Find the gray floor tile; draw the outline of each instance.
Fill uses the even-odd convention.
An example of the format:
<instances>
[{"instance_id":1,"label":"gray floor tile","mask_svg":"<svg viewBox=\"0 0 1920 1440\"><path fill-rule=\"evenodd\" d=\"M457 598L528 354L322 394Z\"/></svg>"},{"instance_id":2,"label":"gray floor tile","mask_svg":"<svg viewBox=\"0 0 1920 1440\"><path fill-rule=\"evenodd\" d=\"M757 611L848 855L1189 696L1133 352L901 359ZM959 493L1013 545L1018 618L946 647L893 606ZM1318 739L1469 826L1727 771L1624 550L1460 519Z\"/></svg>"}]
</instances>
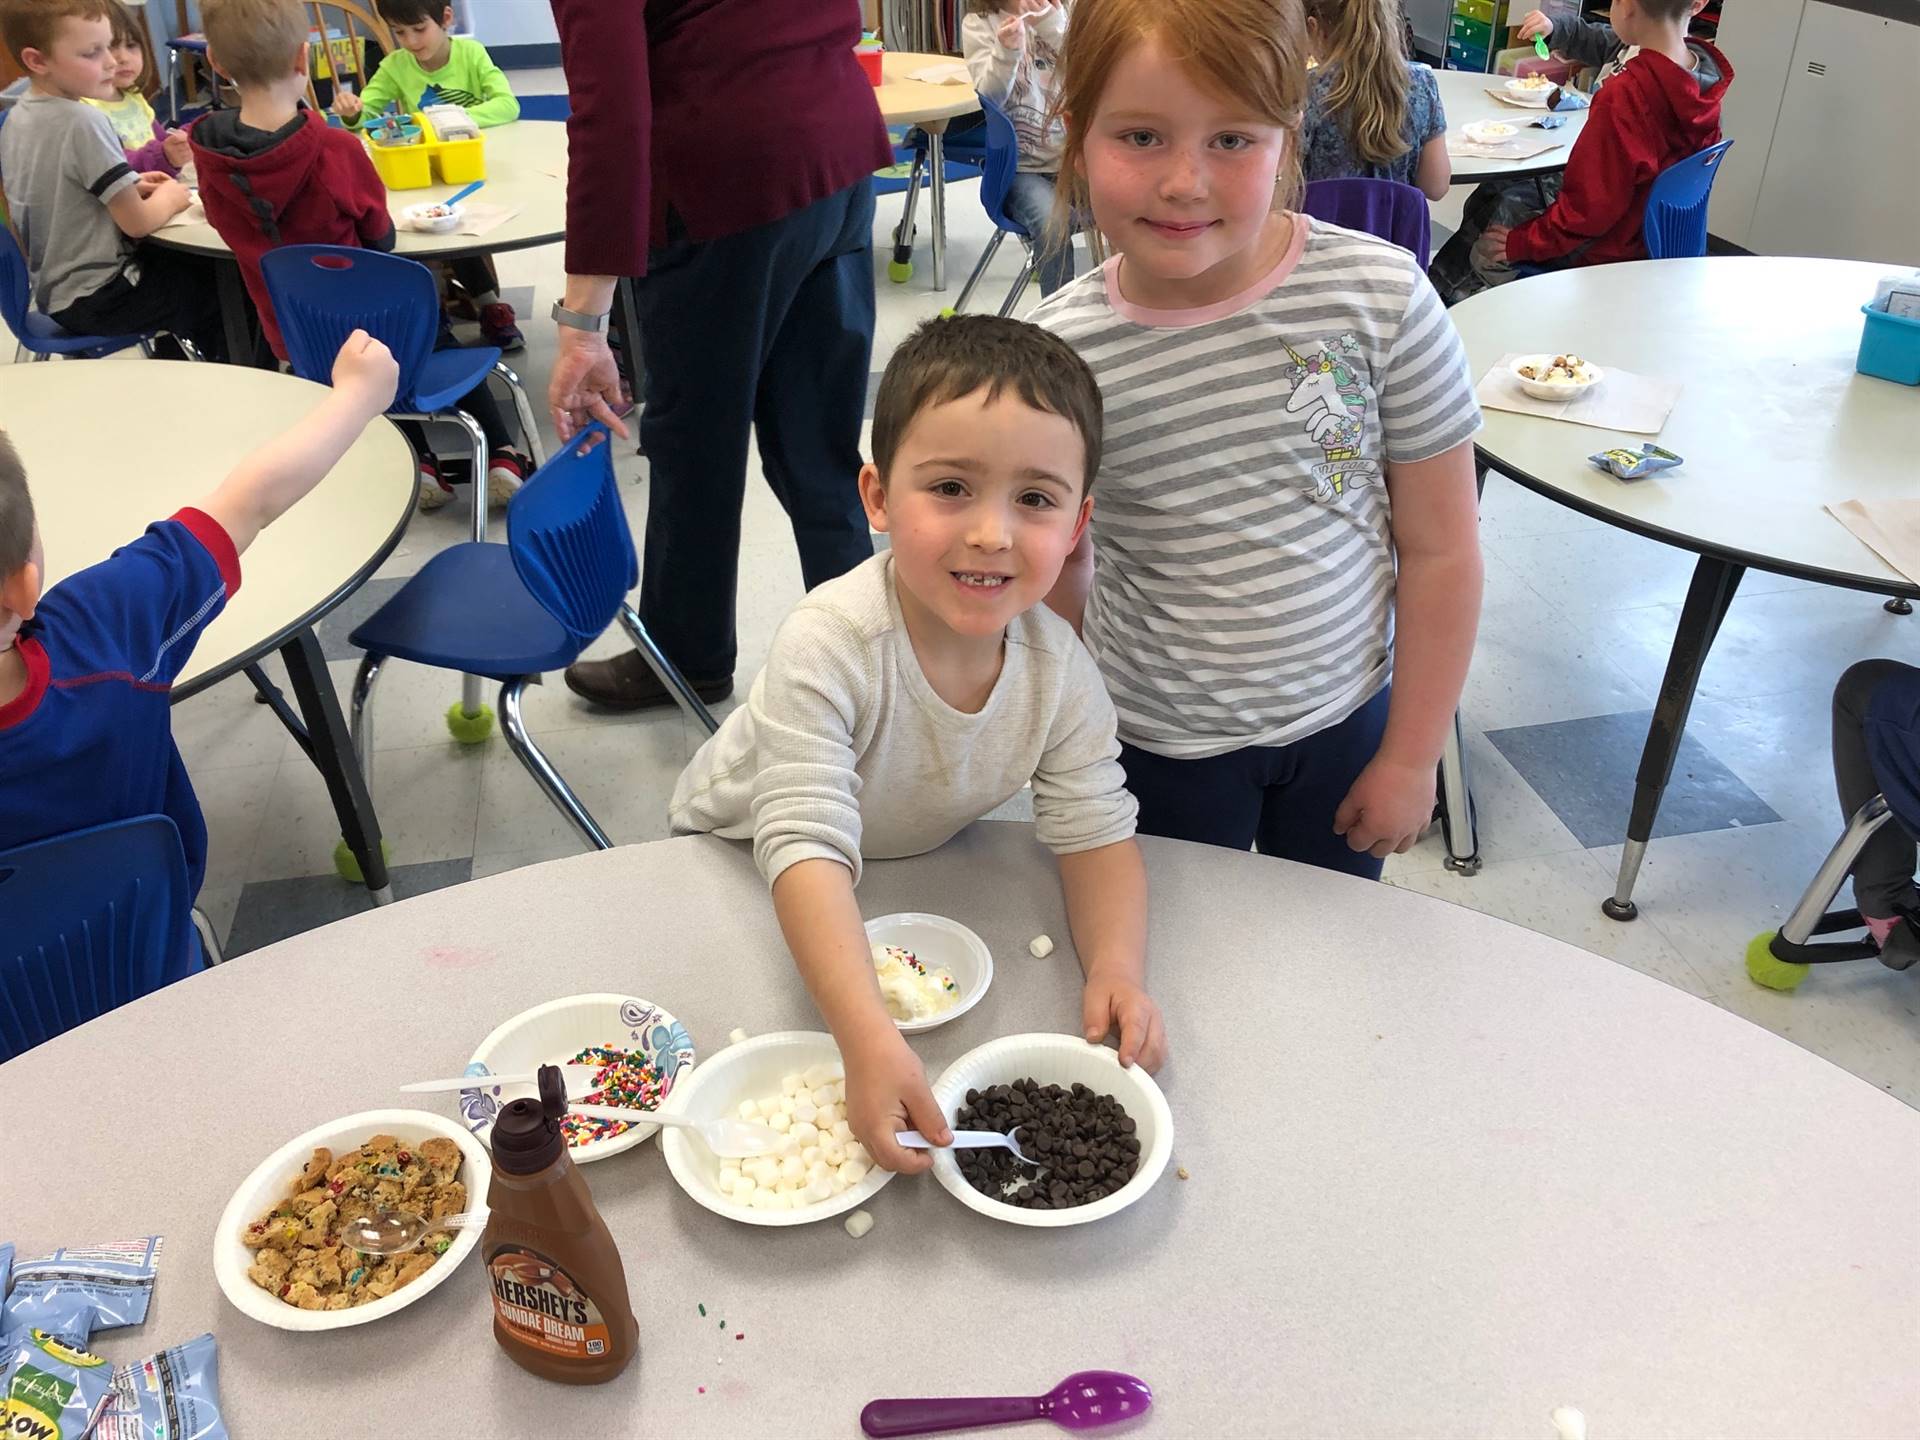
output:
<instances>
[{"instance_id":1,"label":"gray floor tile","mask_svg":"<svg viewBox=\"0 0 1920 1440\"><path fill-rule=\"evenodd\" d=\"M1634 778L1652 712L1631 711L1488 732L1488 738L1582 844L1590 849L1624 842L1634 787ZM1653 832L1655 838L1775 823L1782 818L1722 763L1697 738L1684 736Z\"/></svg>"},{"instance_id":2,"label":"gray floor tile","mask_svg":"<svg viewBox=\"0 0 1920 1440\"><path fill-rule=\"evenodd\" d=\"M316 632L326 661L359 660L363 652L349 642L348 637L359 625L386 604L406 583L404 578L379 579L368 580L320 622Z\"/></svg>"},{"instance_id":3,"label":"gray floor tile","mask_svg":"<svg viewBox=\"0 0 1920 1440\"><path fill-rule=\"evenodd\" d=\"M229 959L371 908L373 903L364 887L350 884L333 874L249 883L242 889L224 949ZM389 873L395 899L404 899L471 879L472 859L460 859L394 867Z\"/></svg>"}]
</instances>

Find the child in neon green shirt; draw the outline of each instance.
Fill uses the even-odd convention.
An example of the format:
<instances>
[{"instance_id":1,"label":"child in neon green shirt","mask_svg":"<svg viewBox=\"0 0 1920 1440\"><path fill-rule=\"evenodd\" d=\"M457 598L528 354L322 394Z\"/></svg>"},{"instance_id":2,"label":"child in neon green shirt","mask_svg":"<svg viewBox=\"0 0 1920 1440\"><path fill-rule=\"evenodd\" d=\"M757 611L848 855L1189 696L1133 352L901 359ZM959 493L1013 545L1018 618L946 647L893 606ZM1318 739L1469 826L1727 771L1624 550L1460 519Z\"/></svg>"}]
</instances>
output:
<instances>
[{"instance_id":1,"label":"child in neon green shirt","mask_svg":"<svg viewBox=\"0 0 1920 1440\"><path fill-rule=\"evenodd\" d=\"M367 112L377 117L396 101L403 112L417 111L430 89L436 102L458 104L483 128L516 121L520 108L506 77L478 41L448 34L454 19L452 7L441 0L376 0L376 7L401 47L386 56L360 95L337 92L331 109L350 127L357 128Z\"/></svg>"}]
</instances>

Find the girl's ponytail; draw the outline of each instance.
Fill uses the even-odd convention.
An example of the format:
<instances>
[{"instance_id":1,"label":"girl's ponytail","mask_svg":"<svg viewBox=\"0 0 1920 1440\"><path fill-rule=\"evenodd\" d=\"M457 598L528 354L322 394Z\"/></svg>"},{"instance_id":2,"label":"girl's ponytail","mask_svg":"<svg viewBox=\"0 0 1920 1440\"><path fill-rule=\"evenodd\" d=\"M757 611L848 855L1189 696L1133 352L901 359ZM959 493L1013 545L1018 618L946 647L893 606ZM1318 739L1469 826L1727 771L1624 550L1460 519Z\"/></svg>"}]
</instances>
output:
<instances>
[{"instance_id":1,"label":"girl's ponytail","mask_svg":"<svg viewBox=\"0 0 1920 1440\"><path fill-rule=\"evenodd\" d=\"M1305 0L1306 15L1318 24L1325 51L1321 63L1336 67L1325 101L1328 113L1342 126L1357 157L1368 165L1386 165L1410 149L1404 131L1407 109L1408 73L1399 0Z\"/></svg>"}]
</instances>

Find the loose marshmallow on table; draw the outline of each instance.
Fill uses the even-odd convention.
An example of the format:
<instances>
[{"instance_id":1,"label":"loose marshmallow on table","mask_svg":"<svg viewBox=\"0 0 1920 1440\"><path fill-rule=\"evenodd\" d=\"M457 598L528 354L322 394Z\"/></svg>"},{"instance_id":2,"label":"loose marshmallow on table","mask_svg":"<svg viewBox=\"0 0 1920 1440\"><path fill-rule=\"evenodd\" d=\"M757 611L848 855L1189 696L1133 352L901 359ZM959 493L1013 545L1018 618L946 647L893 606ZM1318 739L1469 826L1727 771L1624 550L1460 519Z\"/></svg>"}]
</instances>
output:
<instances>
[{"instance_id":1,"label":"loose marshmallow on table","mask_svg":"<svg viewBox=\"0 0 1920 1440\"><path fill-rule=\"evenodd\" d=\"M777 1151L748 1159L723 1161L718 1188L738 1205L765 1210L802 1209L829 1199L862 1182L872 1168L872 1157L855 1139L842 1116L845 1097L844 1073L839 1067L815 1066L802 1073L783 1076L780 1095L739 1102L740 1118L764 1123L782 1135Z\"/></svg>"},{"instance_id":2,"label":"loose marshmallow on table","mask_svg":"<svg viewBox=\"0 0 1920 1440\"><path fill-rule=\"evenodd\" d=\"M1050 955L1054 949L1054 943L1048 935L1042 934L1033 939L1028 946L1030 954L1037 958L1044 958Z\"/></svg>"}]
</instances>

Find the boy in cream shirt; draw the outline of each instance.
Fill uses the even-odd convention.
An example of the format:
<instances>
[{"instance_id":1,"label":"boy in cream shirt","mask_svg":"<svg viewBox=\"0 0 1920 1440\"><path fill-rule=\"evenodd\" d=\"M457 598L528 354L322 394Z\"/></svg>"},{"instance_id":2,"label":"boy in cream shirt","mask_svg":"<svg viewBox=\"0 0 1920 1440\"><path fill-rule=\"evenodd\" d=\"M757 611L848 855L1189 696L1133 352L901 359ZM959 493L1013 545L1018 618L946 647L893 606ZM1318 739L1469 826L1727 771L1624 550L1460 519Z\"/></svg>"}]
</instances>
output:
<instances>
[{"instance_id":1,"label":"boy in cream shirt","mask_svg":"<svg viewBox=\"0 0 1920 1440\"><path fill-rule=\"evenodd\" d=\"M1101 403L1092 373L1063 341L1022 322L969 314L927 322L893 356L875 402L872 463L858 480L871 525L890 536L891 549L808 594L782 625L746 705L732 713L682 775L671 805L674 830L751 840L797 966L840 1045L847 1074L849 1125L883 1166L923 1171L931 1158L894 1142L894 1132L911 1126L941 1144L950 1134L918 1062L883 1006L854 892L863 859L915 855L935 848L1032 782L1036 836L1057 854L1072 932L1084 967L1083 1032L1095 1042L1118 1028L1121 1060L1157 1069L1167 1053L1163 1021L1145 990L1145 870L1133 836L1136 804L1123 783L1113 711L1095 664L1069 625L1042 604L1087 524L1100 447Z\"/></svg>"}]
</instances>

